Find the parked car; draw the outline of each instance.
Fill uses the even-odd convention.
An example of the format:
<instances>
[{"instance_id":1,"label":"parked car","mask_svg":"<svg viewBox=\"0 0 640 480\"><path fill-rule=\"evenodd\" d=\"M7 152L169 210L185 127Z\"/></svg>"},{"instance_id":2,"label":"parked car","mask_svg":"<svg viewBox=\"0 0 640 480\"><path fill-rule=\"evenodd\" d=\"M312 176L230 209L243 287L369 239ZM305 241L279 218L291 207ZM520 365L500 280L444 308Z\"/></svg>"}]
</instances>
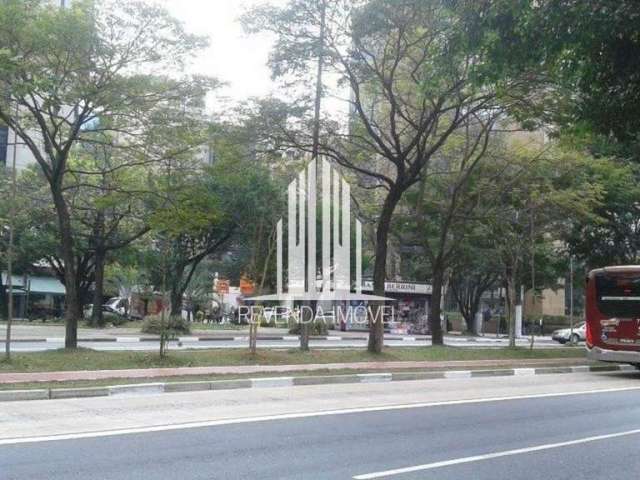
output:
<instances>
[{"instance_id":1,"label":"parked car","mask_svg":"<svg viewBox=\"0 0 640 480\"><path fill-rule=\"evenodd\" d=\"M102 307L104 311L114 313L123 316L126 314L127 299L120 297L113 297L105 303Z\"/></svg>"},{"instance_id":2,"label":"parked car","mask_svg":"<svg viewBox=\"0 0 640 480\"><path fill-rule=\"evenodd\" d=\"M128 300L126 298L118 297L113 297L104 304L103 304L101 308L103 312L110 313L121 316L121 317L125 317L127 312L126 309ZM86 305L84 312L85 318L90 318L92 314L93 309L93 305ZM142 317L133 312L129 312L129 317L136 319L141 319Z\"/></svg>"},{"instance_id":3,"label":"parked car","mask_svg":"<svg viewBox=\"0 0 640 480\"><path fill-rule=\"evenodd\" d=\"M573 343L577 343L586 339L586 322L581 322L574 327L573 331L569 328L562 329L556 330L552 333L552 340L556 341L562 344L569 342Z\"/></svg>"}]
</instances>

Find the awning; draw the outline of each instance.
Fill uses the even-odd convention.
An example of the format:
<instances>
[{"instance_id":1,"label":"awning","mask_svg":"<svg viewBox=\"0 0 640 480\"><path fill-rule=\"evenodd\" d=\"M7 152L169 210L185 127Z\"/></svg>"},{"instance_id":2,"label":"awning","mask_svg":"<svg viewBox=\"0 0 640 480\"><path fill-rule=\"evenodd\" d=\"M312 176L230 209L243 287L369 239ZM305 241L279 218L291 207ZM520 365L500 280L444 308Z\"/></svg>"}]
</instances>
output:
<instances>
[{"instance_id":1,"label":"awning","mask_svg":"<svg viewBox=\"0 0 640 480\"><path fill-rule=\"evenodd\" d=\"M28 285L30 293L65 295L66 290L63 284L56 277L40 276L27 276ZM24 283L24 276L12 275L12 284L14 289L22 291L26 290ZM2 274L2 281L4 285L7 285L7 275L4 271Z\"/></svg>"}]
</instances>

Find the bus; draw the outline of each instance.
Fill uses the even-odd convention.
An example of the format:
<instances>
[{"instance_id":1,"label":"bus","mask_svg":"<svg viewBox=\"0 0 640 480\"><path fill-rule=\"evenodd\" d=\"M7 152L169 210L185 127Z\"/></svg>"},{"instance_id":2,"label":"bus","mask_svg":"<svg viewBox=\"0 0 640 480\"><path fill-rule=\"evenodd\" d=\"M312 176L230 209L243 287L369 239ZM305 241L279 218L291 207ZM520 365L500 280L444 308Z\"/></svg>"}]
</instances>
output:
<instances>
[{"instance_id":1,"label":"bus","mask_svg":"<svg viewBox=\"0 0 640 480\"><path fill-rule=\"evenodd\" d=\"M591 271L587 276L586 293L586 345L589 358L605 362L628 363L640 368L640 265L636 266L619 266L607 267Z\"/></svg>"}]
</instances>

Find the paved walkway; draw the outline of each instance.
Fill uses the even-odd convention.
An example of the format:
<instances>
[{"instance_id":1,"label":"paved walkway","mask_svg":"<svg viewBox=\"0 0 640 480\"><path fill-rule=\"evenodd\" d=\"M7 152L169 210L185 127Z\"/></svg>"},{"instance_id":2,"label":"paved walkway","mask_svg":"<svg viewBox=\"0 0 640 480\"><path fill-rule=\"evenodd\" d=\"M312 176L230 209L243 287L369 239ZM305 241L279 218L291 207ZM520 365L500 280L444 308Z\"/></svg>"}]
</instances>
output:
<instances>
[{"instance_id":1,"label":"paved walkway","mask_svg":"<svg viewBox=\"0 0 640 480\"><path fill-rule=\"evenodd\" d=\"M126 378L152 378L194 375L235 375L332 370L373 370L388 371L402 369L453 369L517 367L522 368L550 366L564 366L585 365L589 363L585 358L567 358L565 359L538 359L516 360L511 359L489 360L455 361L406 361L384 362L366 362L282 365L250 365L228 366L191 367L112 370L38 372L18 373L0 373L0 384L24 382L39 382L92 380Z\"/></svg>"}]
</instances>

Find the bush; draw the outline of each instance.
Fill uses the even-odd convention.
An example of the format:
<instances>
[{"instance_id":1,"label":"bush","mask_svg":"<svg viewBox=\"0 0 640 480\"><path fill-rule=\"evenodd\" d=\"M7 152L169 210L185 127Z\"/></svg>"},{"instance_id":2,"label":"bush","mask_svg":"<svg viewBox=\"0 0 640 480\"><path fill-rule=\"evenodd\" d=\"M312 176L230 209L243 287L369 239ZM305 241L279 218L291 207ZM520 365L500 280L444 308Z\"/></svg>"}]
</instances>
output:
<instances>
[{"instance_id":1,"label":"bush","mask_svg":"<svg viewBox=\"0 0 640 480\"><path fill-rule=\"evenodd\" d=\"M328 333L328 326L327 322L321 319L319 319L312 322L309 334L311 335L326 336ZM289 333L293 335L299 335L301 330L301 323L297 322L293 320L290 320L289 327Z\"/></svg>"},{"instance_id":2,"label":"bush","mask_svg":"<svg viewBox=\"0 0 640 480\"><path fill-rule=\"evenodd\" d=\"M163 330L169 334L186 334L190 333L190 324L180 316L165 316L164 323L161 315L157 314L158 315L152 315L145 317L141 331L144 333L155 334L161 334Z\"/></svg>"},{"instance_id":3,"label":"bush","mask_svg":"<svg viewBox=\"0 0 640 480\"><path fill-rule=\"evenodd\" d=\"M270 317L268 321L264 316L260 316L260 318L259 323L261 327L275 327L277 326L275 318L275 316Z\"/></svg>"},{"instance_id":4,"label":"bush","mask_svg":"<svg viewBox=\"0 0 640 480\"><path fill-rule=\"evenodd\" d=\"M103 324L111 324L115 326L120 326L130 321L126 317L115 313L109 312L103 312Z\"/></svg>"}]
</instances>

